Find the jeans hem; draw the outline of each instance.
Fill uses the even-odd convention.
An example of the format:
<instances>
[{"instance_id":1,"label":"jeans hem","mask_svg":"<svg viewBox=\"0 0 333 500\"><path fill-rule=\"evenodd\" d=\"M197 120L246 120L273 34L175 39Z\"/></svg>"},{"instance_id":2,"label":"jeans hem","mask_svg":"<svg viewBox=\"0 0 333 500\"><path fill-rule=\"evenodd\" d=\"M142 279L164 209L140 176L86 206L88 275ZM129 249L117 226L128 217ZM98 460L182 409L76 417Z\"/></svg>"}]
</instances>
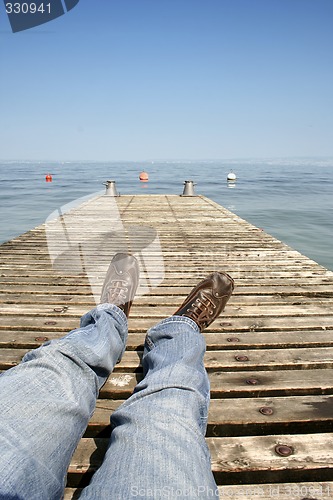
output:
<instances>
[{"instance_id":1,"label":"jeans hem","mask_svg":"<svg viewBox=\"0 0 333 500\"><path fill-rule=\"evenodd\" d=\"M120 321L121 321L121 326L125 328L126 330L128 322L128 321L127 317L122 309L115 305L110 303L103 303L96 306L95 310L103 310L111 312L118 316Z\"/></svg>"},{"instance_id":2,"label":"jeans hem","mask_svg":"<svg viewBox=\"0 0 333 500\"><path fill-rule=\"evenodd\" d=\"M192 329L198 333L201 333L199 326L195 323L195 321L188 317L180 315L174 315L164 319L160 322L154 327L152 328L156 328L156 326L164 325L170 323L181 323L189 325Z\"/></svg>"}]
</instances>

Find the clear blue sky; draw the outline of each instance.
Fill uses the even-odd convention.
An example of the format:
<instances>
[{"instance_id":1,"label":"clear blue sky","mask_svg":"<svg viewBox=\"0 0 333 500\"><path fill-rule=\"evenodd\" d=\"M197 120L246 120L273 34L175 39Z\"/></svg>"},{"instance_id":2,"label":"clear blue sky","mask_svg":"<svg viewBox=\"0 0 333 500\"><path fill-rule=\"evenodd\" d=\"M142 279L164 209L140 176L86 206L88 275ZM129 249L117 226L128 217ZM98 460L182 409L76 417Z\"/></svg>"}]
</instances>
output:
<instances>
[{"instance_id":1,"label":"clear blue sky","mask_svg":"<svg viewBox=\"0 0 333 500\"><path fill-rule=\"evenodd\" d=\"M215 159L252 157L333 156L333 0L81 0L77 7L58 19L35 29L12 34L2 1L0 7L0 159L101 160L186 159Z\"/></svg>"}]
</instances>

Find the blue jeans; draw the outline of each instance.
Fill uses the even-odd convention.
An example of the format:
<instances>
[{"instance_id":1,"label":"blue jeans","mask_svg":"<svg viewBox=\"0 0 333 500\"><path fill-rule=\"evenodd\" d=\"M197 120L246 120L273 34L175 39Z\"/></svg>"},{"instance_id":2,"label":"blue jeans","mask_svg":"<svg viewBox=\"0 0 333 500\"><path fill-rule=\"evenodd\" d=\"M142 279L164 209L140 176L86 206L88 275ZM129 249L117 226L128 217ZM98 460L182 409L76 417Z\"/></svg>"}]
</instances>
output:
<instances>
[{"instance_id":1,"label":"blue jeans","mask_svg":"<svg viewBox=\"0 0 333 500\"><path fill-rule=\"evenodd\" d=\"M210 456L204 437L206 429L209 400L209 382L203 363L205 341L197 326L191 319L180 316L171 316L149 330L146 337L143 361L144 378L137 386L132 396L114 412L111 418L112 431L109 446L102 464L79 498L102 500L201 498L218 498L217 488L211 470ZM0 499L60 500L65 486L66 473L73 453L94 410L99 391L124 351L127 337L127 320L125 314L115 306L103 303L81 318L81 327L61 339L52 341L26 354L21 364L0 375Z\"/></svg>"}]
</instances>

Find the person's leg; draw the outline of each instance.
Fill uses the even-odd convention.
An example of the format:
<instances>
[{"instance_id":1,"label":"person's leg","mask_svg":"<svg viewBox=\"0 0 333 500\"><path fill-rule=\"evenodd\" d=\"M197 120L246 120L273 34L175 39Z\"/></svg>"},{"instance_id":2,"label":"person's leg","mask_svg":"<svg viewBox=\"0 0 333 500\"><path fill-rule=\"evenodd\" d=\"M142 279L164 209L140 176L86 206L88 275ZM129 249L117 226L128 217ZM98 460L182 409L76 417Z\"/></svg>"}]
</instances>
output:
<instances>
[{"instance_id":1,"label":"person's leg","mask_svg":"<svg viewBox=\"0 0 333 500\"><path fill-rule=\"evenodd\" d=\"M125 254L116 254L111 263L102 289L101 304L81 318L81 328L73 331L62 339L49 342L25 356L21 364L0 376L0 499L45 500L58 500L62 497L67 469L73 453L94 409L99 389L102 385L125 350L127 335L127 318L139 279L139 267L135 258Z\"/></svg>"},{"instance_id":2,"label":"person's leg","mask_svg":"<svg viewBox=\"0 0 333 500\"><path fill-rule=\"evenodd\" d=\"M164 499L218 498L217 488L211 470L210 454L204 439L206 428L209 400L209 380L204 366L205 340L200 331L214 320L224 307L233 290L233 282L227 274L222 279L214 274L196 287L175 315L161 322L149 331L146 338L143 361L144 378L137 386L134 393L111 417L112 432L109 447L102 465L93 477L90 485L83 490L80 499L107 499L118 500L139 498L159 500Z\"/></svg>"},{"instance_id":3,"label":"person's leg","mask_svg":"<svg viewBox=\"0 0 333 500\"><path fill-rule=\"evenodd\" d=\"M112 415L111 422L113 428L109 448L101 468L96 472L90 484L81 495L81 499L106 499L119 500L137 498L149 498L153 499L168 498L216 498L216 487L211 471L210 455L204 439L209 401L209 382L203 363L203 357L205 350L205 341L197 326L191 319L177 316L173 316L159 324L148 332L143 360L144 380L137 386L134 394Z\"/></svg>"},{"instance_id":4,"label":"person's leg","mask_svg":"<svg viewBox=\"0 0 333 500\"><path fill-rule=\"evenodd\" d=\"M52 341L26 354L21 364L3 373L0 378L0 498L12 499L43 500L61 499L64 487L64 481L71 457L86 427L94 408L99 389L106 379L124 350L127 336L127 322L125 314L116 306L102 304L81 319L81 328L70 333L62 339Z\"/></svg>"}]
</instances>

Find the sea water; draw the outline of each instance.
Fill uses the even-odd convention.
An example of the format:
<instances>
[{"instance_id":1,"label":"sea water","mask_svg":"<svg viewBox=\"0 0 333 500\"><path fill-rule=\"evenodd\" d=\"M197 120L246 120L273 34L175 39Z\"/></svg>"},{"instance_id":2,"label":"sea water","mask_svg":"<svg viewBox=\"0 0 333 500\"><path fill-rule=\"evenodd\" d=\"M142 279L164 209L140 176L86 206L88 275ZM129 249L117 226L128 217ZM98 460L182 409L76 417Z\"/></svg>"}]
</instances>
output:
<instances>
[{"instance_id":1,"label":"sea water","mask_svg":"<svg viewBox=\"0 0 333 500\"><path fill-rule=\"evenodd\" d=\"M255 225L259 227L326 267L333 270L333 159L271 159L250 160L191 161L101 162L54 162L6 161L0 162L0 242L4 242L44 222L50 213L66 204L86 195L106 192L103 183L107 180L115 180L118 192L122 194L182 194L185 180L192 180L195 184L195 193L205 195ZM149 174L149 182L141 183L138 176L143 169ZM227 175L231 170L236 174L238 180L234 183L227 182ZM52 182L46 182L46 174L52 174Z\"/></svg>"}]
</instances>

